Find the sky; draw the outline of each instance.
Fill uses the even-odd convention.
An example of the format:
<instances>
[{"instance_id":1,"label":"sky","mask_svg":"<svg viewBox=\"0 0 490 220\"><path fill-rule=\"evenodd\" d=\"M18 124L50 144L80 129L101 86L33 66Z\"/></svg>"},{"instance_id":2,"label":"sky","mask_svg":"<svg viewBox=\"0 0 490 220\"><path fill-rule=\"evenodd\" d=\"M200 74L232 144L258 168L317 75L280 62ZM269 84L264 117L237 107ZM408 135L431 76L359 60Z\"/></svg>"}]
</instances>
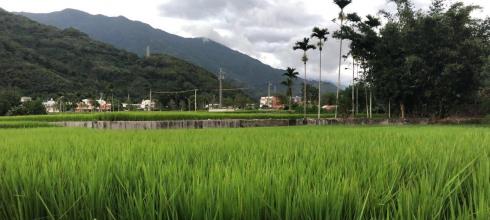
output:
<instances>
[{"instance_id":1,"label":"sky","mask_svg":"<svg viewBox=\"0 0 490 220\"><path fill-rule=\"evenodd\" d=\"M100 14L108 16L122 16L149 24L156 28L185 37L204 37L218 42L255 58L276 68L284 69L288 67L297 68L303 77L304 69L301 59L302 52L292 50L294 43L311 34L312 28L316 26L328 28L331 33L339 29L339 25L331 21L338 16L339 10L332 0L140 0L136 1L122 0L0 0L0 7L10 12L23 12L44 13L62 10L68 8L77 9L93 14ZM336 82L338 71L339 40L330 38L325 46L322 66L323 80ZM380 9L394 10L393 5L385 0L353 0L352 4L346 7L345 12L356 12L362 16L370 14L376 15ZM319 79L320 68L318 51L313 51L308 54L310 60L307 69L307 79ZM490 0L462 0L467 4L475 4L484 7L474 13L474 17L483 17L490 16ZM342 84L348 85L352 78L352 70L345 70L351 65L349 60L343 62L341 78ZM413 0L416 7L426 11L429 7L431 0Z\"/></svg>"}]
</instances>

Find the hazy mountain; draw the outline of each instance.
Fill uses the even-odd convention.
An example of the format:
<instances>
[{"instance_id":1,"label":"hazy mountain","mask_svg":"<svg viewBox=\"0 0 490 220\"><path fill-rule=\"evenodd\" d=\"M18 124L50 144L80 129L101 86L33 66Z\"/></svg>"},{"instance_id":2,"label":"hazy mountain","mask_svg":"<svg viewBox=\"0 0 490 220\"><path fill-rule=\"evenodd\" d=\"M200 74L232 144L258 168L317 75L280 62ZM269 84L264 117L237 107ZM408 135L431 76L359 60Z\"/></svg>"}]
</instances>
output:
<instances>
[{"instance_id":1,"label":"hazy mountain","mask_svg":"<svg viewBox=\"0 0 490 220\"><path fill-rule=\"evenodd\" d=\"M18 13L44 24L52 25L62 29L72 27L86 33L91 37L100 41L111 44L119 48L142 55L146 53L146 47L150 46L152 52L157 52L171 55L197 65L211 72L217 73L221 67L226 73L226 79L232 80L245 87L251 88L253 96L265 95L267 90L267 82L270 81L278 87L278 90L283 90L281 85L283 70L276 69L248 56L211 40L200 38L185 38L165 32L161 30L153 28L149 25L138 21L132 21L124 17L110 17L99 15L93 15L80 11L71 9L67 9L62 11L44 14L22 13ZM336 86L325 82L323 91L334 91ZM300 86L300 81L298 81L296 86Z\"/></svg>"},{"instance_id":2,"label":"hazy mountain","mask_svg":"<svg viewBox=\"0 0 490 220\"><path fill-rule=\"evenodd\" d=\"M44 98L62 95L73 97L85 96L94 97L103 92L107 94L112 90L118 97L126 97L128 93L133 97L140 98L146 97L151 87L155 90L168 90L173 91L200 88L200 98L212 97L216 95L215 89L218 82L215 75L199 67L181 60L165 55L156 55L149 58L141 58L137 55L91 39L87 35L72 28L61 30L54 27L40 24L25 17L9 13L0 9L0 88L15 90L24 95ZM165 101L170 99L183 100L187 97L170 96L155 96L155 98ZM227 94L228 98L240 93L235 92Z\"/></svg>"}]
</instances>

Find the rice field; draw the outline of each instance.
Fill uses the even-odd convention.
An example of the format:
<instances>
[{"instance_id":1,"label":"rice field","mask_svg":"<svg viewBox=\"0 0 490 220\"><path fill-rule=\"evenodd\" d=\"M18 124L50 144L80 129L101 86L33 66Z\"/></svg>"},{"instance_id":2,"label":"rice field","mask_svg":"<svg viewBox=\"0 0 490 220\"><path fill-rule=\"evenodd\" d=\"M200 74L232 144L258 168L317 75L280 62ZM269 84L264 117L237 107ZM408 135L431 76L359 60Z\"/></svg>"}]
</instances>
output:
<instances>
[{"instance_id":1,"label":"rice field","mask_svg":"<svg viewBox=\"0 0 490 220\"><path fill-rule=\"evenodd\" d=\"M354 127L344 126L327 127L260 128L246 129L173 130L155 131L117 131L62 128L0 129L0 219L272 219L490 219L490 129L485 127L459 126Z\"/></svg>"}]
</instances>

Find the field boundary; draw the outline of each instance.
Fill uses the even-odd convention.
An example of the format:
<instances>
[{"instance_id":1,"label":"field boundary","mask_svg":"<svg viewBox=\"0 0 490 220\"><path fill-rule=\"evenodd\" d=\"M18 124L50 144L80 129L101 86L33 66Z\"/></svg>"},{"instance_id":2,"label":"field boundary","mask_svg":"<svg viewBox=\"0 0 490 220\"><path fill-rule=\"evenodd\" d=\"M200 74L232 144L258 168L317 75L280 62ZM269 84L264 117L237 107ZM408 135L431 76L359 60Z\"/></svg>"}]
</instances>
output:
<instances>
[{"instance_id":1,"label":"field boundary","mask_svg":"<svg viewBox=\"0 0 490 220\"><path fill-rule=\"evenodd\" d=\"M465 118L467 119L446 119L442 120L420 119L409 119L405 120L397 119L319 119L309 119L305 120L301 119L232 119L210 120L175 120L153 121L79 121L51 122L50 124L57 126L70 127L90 128L97 129L140 129L144 130L159 129L195 129L218 128L235 128L258 127L281 127L296 126L319 125L407 125L452 124L482 124L482 119Z\"/></svg>"}]
</instances>

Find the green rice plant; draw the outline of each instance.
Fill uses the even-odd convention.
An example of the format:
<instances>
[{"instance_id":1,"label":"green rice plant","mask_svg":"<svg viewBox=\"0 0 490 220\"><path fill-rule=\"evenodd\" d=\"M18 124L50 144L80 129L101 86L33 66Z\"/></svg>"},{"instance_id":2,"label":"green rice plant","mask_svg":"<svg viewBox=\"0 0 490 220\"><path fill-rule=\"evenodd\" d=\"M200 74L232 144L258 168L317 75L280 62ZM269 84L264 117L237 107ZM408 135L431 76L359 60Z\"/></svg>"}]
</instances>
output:
<instances>
[{"instance_id":1,"label":"green rice plant","mask_svg":"<svg viewBox=\"0 0 490 220\"><path fill-rule=\"evenodd\" d=\"M334 126L330 127L290 127L238 129L122 131L63 128L47 128L0 130L0 219L387 219L490 219L490 130L484 127L462 126L438 126L374 127Z\"/></svg>"},{"instance_id":2,"label":"green rice plant","mask_svg":"<svg viewBox=\"0 0 490 220\"><path fill-rule=\"evenodd\" d=\"M45 122L41 122L21 121L0 121L0 129L5 129L26 128L30 128L49 127L55 127L55 126Z\"/></svg>"}]
</instances>

